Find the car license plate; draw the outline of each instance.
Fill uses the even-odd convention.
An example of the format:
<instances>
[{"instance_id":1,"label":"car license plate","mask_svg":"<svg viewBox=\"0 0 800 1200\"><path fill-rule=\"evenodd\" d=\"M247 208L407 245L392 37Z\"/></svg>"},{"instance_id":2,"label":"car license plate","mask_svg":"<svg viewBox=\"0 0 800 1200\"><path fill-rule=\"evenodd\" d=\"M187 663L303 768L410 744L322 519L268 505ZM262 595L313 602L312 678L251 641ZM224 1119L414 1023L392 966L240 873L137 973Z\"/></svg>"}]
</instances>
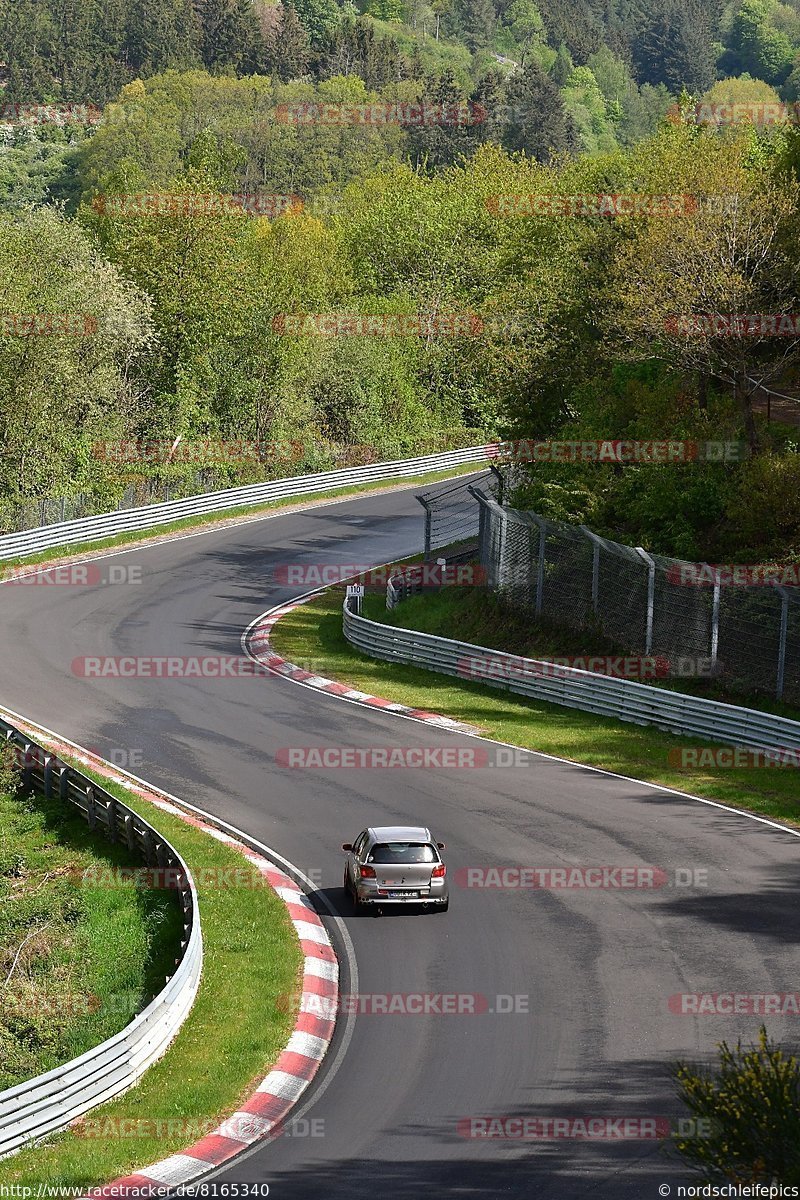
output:
<instances>
[{"instance_id":1,"label":"car license plate","mask_svg":"<svg viewBox=\"0 0 800 1200\"><path fill-rule=\"evenodd\" d=\"M389 891L388 896L391 898L418 898L420 892L414 891L402 890L404 891Z\"/></svg>"}]
</instances>

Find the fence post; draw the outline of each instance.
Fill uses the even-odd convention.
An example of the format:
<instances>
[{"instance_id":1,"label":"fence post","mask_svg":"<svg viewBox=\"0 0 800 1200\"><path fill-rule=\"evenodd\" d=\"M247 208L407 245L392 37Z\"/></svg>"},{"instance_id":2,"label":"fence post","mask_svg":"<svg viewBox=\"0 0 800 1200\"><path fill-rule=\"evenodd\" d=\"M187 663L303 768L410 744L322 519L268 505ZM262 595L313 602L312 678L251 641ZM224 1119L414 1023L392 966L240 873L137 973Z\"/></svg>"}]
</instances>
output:
<instances>
[{"instance_id":1,"label":"fence post","mask_svg":"<svg viewBox=\"0 0 800 1200\"><path fill-rule=\"evenodd\" d=\"M781 612L780 635L777 670L776 691L776 698L781 701L783 697L785 674L786 649L788 625L788 615L789 593L782 587L777 587L781 594Z\"/></svg>"},{"instance_id":2,"label":"fence post","mask_svg":"<svg viewBox=\"0 0 800 1200\"><path fill-rule=\"evenodd\" d=\"M500 468L494 465L490 464L490 470L495 477L498 483L498 488L497 503L504 507L505 499L505 482L504 477Z\"/></svg>"},{"instance_id":3,"label":"fence post","mask_svg":"<svg viewBox=\"0 0 800 1200\"><path fill-rule=\"evenodd\" d=\"M578 527L582 533L591 540L593 547L592 578L591 595L592 607L595 614L598 612L599 600L599 573L601 542L600 538L592 531L588 529L584 524Z\"/></svg>"},{"instance_id":4,"label":"fence post","mask_svg":"<svg viewBox=\"0 0 800 1200\"><path fill-rule=\"evenodd\" d=\"M715 570L712 609L711 644L711 664L712 674L716 673L718 655L719 625L721 590L720 572Z\"/></svg>"},{"instance_id":5,"label":"fence post","mask_svg":"<svg viewBox=\"0 0 800 1200\"><path fill-rule=\"evenodd\" d=\"M543 597L545 570L546 536L546 531L543 523L539 528L539 553L537 569L536 605L535 610L537 617L541 615L543 603Z\"/></svg>"},{"instance_id":6,"label":"fence post","mask_svg":"<svg viewBox=\"0 0 800 1200\"><path fill-rule=\"evenodd\" d=\"M636 551L648 565L647 623L646 632L646 646L645 653L649 655L652 651L654 615L655 565L654 559L641 547L635 547Z\"/></svg>"},{"instance_id":7,"label":"fence post","mask_svg":"<svg viewBox=\"0 0 800 1200\"><path fill-rule=\"evenodd\" d=\"M415 497L425 510L424 552L424 561L429 561L431 553L432 525L432 511L430 503L422 494Z\"/></svg>"}]
</instances>

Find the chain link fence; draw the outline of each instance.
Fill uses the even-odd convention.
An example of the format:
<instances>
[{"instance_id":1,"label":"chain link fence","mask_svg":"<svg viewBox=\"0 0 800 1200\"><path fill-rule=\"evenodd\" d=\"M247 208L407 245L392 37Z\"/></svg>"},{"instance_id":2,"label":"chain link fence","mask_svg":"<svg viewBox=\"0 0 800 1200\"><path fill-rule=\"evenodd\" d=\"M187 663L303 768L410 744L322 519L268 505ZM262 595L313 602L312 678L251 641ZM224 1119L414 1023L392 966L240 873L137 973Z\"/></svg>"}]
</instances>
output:
<instances>
[{"instance_id":1,"label":"chain link fence","mask_svg":"<svg viewBox=\"0 0 800 1200\"><path fill-rule=\"evenodd\" d=\"M729 584L715 568L657 555L601 537L584 526L575 526L502 506L487 490L471 481L464 487L474 507L470 518L465 495L458 497L464 511L457 518L454 495L440 502L432 495L426 507L426 529L451 539L455 530L475 529L478 536L478 555L489 589L503 594L512 606L528 611L533 618L586 631L589 652L593 652L591 636L607 638L627 653L654 656L664 661L670 678L716 678L733 692L766 694L791 703L800 703L800 587L765 583L749 586Z\"/></svg>"},{"instance_id":2,"label":"chain link fence","mask_svg":"<svg viewBox=\"0 0 800 1200\"><path fill-rule=\"evenodd\" d=\"M491 495L500 494L502 480L499 473L490 470L481 475L458 480L449 486L419 494L416 498L425 511L425 539L424 554L426 562L431 559L435 550L460 546L470 542L477 546L480 533L481 511L470 491L472 485L481 485Z\"/></svg>"}]
</instances>

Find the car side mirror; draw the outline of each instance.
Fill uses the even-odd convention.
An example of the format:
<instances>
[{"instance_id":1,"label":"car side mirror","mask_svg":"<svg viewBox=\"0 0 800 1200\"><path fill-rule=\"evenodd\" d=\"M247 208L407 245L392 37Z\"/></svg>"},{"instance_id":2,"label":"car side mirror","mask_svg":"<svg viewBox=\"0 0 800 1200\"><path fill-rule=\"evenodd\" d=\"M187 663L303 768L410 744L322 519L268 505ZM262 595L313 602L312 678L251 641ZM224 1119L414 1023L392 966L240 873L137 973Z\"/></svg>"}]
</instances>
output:
<instances>
[{"instance_id":1,"label":"car side mirror","mask_svg":"<svg viewBox=\"0 0 800 1200\"><path fill-rule=\"evenodd\" d=\"M346 852L352 851L353 847L351 843L342 843L342 850Z\"/></svg>"},{"instance_id":2,"label":"car side mirror","mask_svg":"<svg viewBox=\"0 0 800 1200\"><path fill-rule=\"evenodd\" d=\"M444 850L446 848L446 844L442 842L437 842L436 844L438 849L440 850Z\"/></svg>"}]
</instances>

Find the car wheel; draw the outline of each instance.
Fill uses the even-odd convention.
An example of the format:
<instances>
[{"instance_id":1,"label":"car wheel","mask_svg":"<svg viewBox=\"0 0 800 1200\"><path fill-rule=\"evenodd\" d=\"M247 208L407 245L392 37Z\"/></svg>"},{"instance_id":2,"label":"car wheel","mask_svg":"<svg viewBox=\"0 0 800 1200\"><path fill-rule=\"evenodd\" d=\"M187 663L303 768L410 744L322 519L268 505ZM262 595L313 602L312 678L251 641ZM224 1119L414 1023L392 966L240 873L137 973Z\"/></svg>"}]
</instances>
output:
<instances>
[{"instance_id":1,"label":"car wheel","mask_svg":"<svg viewBox=\"0 0 800 1200\"><path fill-rule=\"evenodd\" d=\"M352 893L350 880L349 873L346 868L344 872L343 883L343 887L346 894L352 898Z\"/></svg>"},{"instance_id":2,"label":"car wheel","mask_svg":"<svg viewBox=\"0 0 800 1200\"><path fill-rule=\"evenodd\" d=\"M449 907L449 897L445 902L437 906L438 912L447 912Z\"/></svg>"}]
</instances>

